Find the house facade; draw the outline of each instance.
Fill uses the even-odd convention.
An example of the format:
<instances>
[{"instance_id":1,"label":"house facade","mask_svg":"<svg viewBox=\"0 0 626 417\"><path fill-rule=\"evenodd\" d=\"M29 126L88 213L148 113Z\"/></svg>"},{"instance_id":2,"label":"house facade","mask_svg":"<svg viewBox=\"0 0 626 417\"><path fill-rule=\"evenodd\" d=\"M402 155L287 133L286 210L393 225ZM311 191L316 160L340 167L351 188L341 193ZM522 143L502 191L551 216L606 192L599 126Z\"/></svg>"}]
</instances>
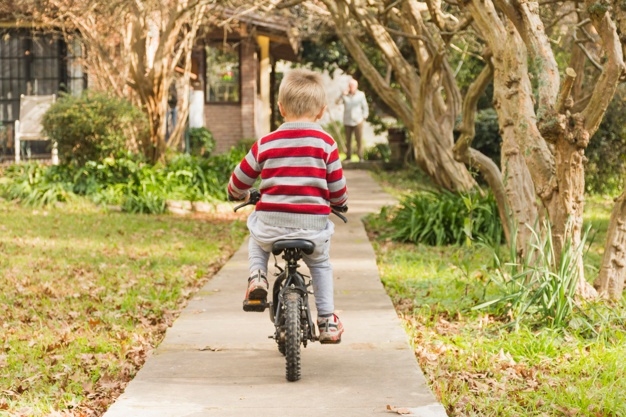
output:
<instances>
[{"instance_id":1,"label":"house facade","mask_svg":"<svg viewBox=\"0 0 626 417\"><path fill-rule=\"evenodd\" d=\"M217 144L217 152L228 150L231 146L242 140L252 140L270 132L279 124L279 116L276 104L276 99L280 75L277 71L277 62L282 61L297 61L298 44L290 34L290 27L268 19L257 19L248 17L237 30L225 36L223 31L215 31L202 40L202 53L195 56L202 59L197 66L202 85L196 85L196 90L202 87L204 99L203 111L205 127L212 132ZM198 111L198 107L192 108L190 112Z\"/></svg>"},{"instance_id":2,"label":"house facade","mask_svg":"<svg viewBox=\"0 0 626 417\"><path fill-rule=\"evenodd\" d=\"M196 75L196 80L192 82L192 92L189 123L190 127L204 126L211 131L217 143L216 152L224 152L240 141L256 139L271 130L278 122L275 99L279 76L276 72L276 62L283 60L292 61L297 60L298 46L290 32L290 27L277 19L248 16L226 35L224 29L207 33L197 40L193 56L192 72ZM13 143L15 121L19 119L20 96L56 94L62 91L78 94L88 87L88 76L83 73L79 64L80 57L74 55L73 51L81 51L78 45L67 45L61 37L18 27L14 24L0 22L0 158L7 160L14 155Z\"/></svg>"}]
</instances>

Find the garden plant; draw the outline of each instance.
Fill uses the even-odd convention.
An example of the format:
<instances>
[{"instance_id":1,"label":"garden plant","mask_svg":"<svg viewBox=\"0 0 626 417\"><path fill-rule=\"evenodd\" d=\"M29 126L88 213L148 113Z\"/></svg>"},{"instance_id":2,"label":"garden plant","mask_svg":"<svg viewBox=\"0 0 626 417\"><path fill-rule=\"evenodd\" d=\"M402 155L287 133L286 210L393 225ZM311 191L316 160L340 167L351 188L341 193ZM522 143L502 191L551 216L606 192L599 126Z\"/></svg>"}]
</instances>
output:
<instances>
[{"instance_id":1,"label":"garden plant","mask_svg":"<svg viewBox=\"0 0 626 417\"><path fill-rule=\"evenodd\" d=\"M365 222L375 248L382 280L412 340L416 357L425 373L430 386L451 416L564 416L617 416L626 413L626 407L619 393L626 387L620 375L625 371L621 357L625 353L626 327L626 304L595 300L586 302L575 295L577 275L572 260L580 251L590 272L599 268L612 200L600 195L592 196L585 211L586 235L580 246L567 245L566 255L557 260L549 234L539 235L533 230L536 259L526 264L516 262L515 246L481 238L476 229L469 236L465 225L473 224L462 197L443 196L436 219L446 218L446 222L423 223L419 230L425 235L466 236L443 243L435 239L416 242L411 237L410 219L431 218L423 211L425 207L432 212L433 207L406 203L432 199L422 190L432 190L433 186L422 174L407 170L400 172L379 172L376 178L403 202L396 207L388 207Z\"/></svg>"}]
</instances>

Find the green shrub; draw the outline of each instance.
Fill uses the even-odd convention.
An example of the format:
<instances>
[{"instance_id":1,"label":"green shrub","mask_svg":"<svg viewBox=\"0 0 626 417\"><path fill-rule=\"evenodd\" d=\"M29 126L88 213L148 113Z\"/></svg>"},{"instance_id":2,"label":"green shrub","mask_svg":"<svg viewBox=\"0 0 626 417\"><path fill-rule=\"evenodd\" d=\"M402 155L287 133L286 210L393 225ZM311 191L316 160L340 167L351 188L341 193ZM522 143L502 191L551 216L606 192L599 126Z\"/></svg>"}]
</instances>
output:
<instances>
[{"instance_id":1,"label":"green shrub","mask_svg":"<svg viewBox=\"0 0 626 417\"><path fill-rule=\"evenodd\" d=\"M623 189L626 176L626 100L626 91L621 87L609 106L597 131L591 139L585 153L587 160L585 171L585 184L587 191L594 193L605 193L617 196Z\"/></svg>"},{"instance_id":2,"label":"green shrub","mask_svg":"<svg viewBox=\"0 0 626 417\"><path fill-rule=\"evenodd\" d=\"M436 192L422 191L405 197L396 208L386 212L381 212L381 216L387 216L390 224L390 237L394 240L438 246L442 245L470 243L474 240L482 240L486 242L499 244L503 238L503 232L495 200L491 194L482 197L479 193L461 194L456 194L446 191Z\"/></svg>"},{"instance_id":3,"label":"green shrub","mask_svg":"<svg viewBox=\"0 0 626 417\"><path fill-rule=\"evenodd\" d=\"M391 151L388 143L378 143L371 147L365 149L364 160L389 162L391 157Z\"/></svg>"},{"instance_id":4,"label":"green shrub","mask_svg":"<svg viewBox=\"0 0 626 417\"><path fill-rule=\"evenodd\" d=\"M65 95L55 102L44 115L42 125L49 137L58 143L59 155L62 162L67 163L72 162L81 166L89 161L96 161L126 153L130 151L137 153L145 150L149 141L149 136L147 120L143 112L134 106L128 101L101 93L90 91L79 97Z\"/></svg>"},{"instance_id":5,"label":"green shrub","mask_svg":"<svg viewBox=\"0 0 626 417\"><path fill-rule=\"evenodd\" d=\"M226 198L225 189L230 175L236 164L231 162L223 155L214 156L208 159L196 157L191 155L178 155L164 168L167 179L167 190L168 194L172 199L194 201L201 201L222 200Z\"/></svg>"},{"instance_id":6,"label":"green shrub","mask_svg":"<svg viewBox=\"0 0 626 417\"><path fill-rule=\"evenodd\" d=\"M211 201L223 201L227 199L226 186L234 168L245 155L249 148L249 144L244 142L234 147L227 153L206 158L189 155L178 155L167 165L152 165L132 156L117 158L108 157L100 161L88 161L81 165L74 163L55 166L46 166L35 163L13 165L6 169L0 181L0 195L11 200L19 200L28 205L41 206L60 201L70 201L79 196L85 196L97 204L121 205L123 211L138 213L161 213L166 211L166 200Z\"/></svg>"},{"instance_id":7,"label":"green shrub","mask_svg":"<svg viewBox=\"0 0 626 417\"><path fill-rule=\"evenodd\" d=\"M211 174L207 179L207 187L210 187L214 196L224 201L228 199L226 186L235 167L245 156L254 142L244 140L237 145L231 148L227 153L216 155L208 160L207 169Z\"/></svg>"},{"instance_id":8,"label":"green shrub","mask_svg":"<svg viewBox=\"0 0 626 417\"><path fill-rule=\"evenodd\" d=\"M211 132L207 129L203 127L197 128L190 128L189 132L190 148L190 153L193 155L203 157L209 157L215 148L216 142Z\"/></svg>"},{"instance_id":9,"label":"green shrub","mask_svg":"<svg viewBox=\"0 0 626 417\"><path fill-rule=\"evenodd\" d=\"M4 176L0 180L0 195L10 200L17 200L27 206L39 207L59 202L68 202L74 200L76 196L72 191L73 185L64 174L55 167L49 168L34 162L23 164L17 164L9 166L4 172Z\"/></svg>"},{"instance_id":10,"label":"green shrub","mask_svg":"<svg viewBox=\"0 0 626 417\"><path fill-rule=\"evenodd\" d=\"M479 110L476 116L475 129L476 129L475 136L472 142L472 147L478 150L490 158L499 166L501 165L501 147L502 139L499 132L499 125L497 113L493 108L487 108L489 109Z\"/></svg>"}]
</instances>

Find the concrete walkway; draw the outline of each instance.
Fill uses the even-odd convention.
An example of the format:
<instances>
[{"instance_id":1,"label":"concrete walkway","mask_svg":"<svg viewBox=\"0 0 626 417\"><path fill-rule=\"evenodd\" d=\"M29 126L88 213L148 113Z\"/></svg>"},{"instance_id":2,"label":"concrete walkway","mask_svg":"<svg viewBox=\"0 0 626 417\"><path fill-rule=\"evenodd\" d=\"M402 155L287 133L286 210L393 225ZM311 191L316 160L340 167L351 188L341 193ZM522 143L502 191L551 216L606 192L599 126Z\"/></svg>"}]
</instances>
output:
<instances>
[{"instance_id":1,"label":"concrete walkway","mask_svg":"<svg viewBox=\"0 0 626 417\"><path fill-rule=\"evenodd\" d=\"M398 414L387 406L402 410L407 416L442 417L447 415L428 387L416 361L406 335L380 280L374 253L360 220L364 215L392 202L366 171L346 170L350 199L347 225L335 218L336 229L331 246L331 259L336 277L335 292L336 309L345 327L342 343L338 345L322 345L313 343L302 349L302 380L295 382L285 381L285 359L278 351L275 341L267 338L274 332L268 313L244 313L241 306L247 275L247 246L246 242L219 272L191 301L168 331L163 341L124 392L106 413L104 417L243 417L316 417L321 416L360 417ZM275 270L270 258L270 274Z\"/></svg>"}]
</instances>

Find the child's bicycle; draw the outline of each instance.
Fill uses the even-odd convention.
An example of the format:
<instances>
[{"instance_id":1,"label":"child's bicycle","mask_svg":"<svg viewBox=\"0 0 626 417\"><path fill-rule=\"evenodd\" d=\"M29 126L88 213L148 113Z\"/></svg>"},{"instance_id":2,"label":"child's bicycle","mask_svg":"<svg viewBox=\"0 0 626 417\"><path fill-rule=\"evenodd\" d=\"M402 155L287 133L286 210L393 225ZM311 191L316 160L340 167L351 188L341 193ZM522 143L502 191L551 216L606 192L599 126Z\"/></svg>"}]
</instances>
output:
<instances>
[{"instance_id":1,"label":"child's bicycle","mask_svg":"<svg viewBox=\"0 0 626 417\"><path fill-rule=\"evenodd\" d=\"M298 381L301 377L300 345L306 346L309 341L313 342L319 339L310 309L308 295L314 293L308 289L312 286L310 276L302 275L298 270L299 266L298 262L304 254L312 254L315 248L314 243L303 239L288 240L283 239L275 241L272 247L272 253L275 257L282 253L282 257L285 261L285 267L281 268L275 260L275 266L279 271L272 287L272 300L246 300L243 307L245 311L253 311L262 312L269 307L270 319L275 327L275 334L268 337L274 339L278 345L278 350L286 357L286 377L288 381ZM247 205L254 205L260 200L260 193L252 188L248 201L235 207L234 212ZM347 218L341 214L336 207L331 211L347 223ZM343 212L347 211L346 207Z\"/></svg>"}]
</instances>

